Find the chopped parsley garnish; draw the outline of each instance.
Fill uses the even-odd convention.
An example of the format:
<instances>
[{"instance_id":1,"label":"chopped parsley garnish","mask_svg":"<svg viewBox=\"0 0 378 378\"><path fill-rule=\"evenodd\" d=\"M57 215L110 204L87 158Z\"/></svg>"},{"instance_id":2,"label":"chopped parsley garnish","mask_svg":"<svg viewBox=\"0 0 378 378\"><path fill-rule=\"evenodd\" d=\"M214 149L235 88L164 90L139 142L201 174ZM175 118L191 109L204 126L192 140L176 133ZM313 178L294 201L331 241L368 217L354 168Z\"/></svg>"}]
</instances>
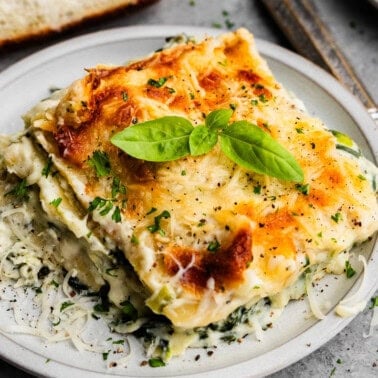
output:
<instances>
[{"instance_id":1,"label":"chopped parsley garnish","mask_svg":"<svg viewBox=\"0 0 378 378\"><path fill-rule=\"evenodd\" d=\"M304 134L303 128L296 128L296 132L299 134Z\"/></svg>"},{"instance_id":2,"label":"chopped parsley garnish","mask_svg":"<svg viewBox=\"0 0 378 378\"><path fill-rule=\"evenodd\" d=\"M113 277L117 277L119 276L115 273L117 270L117 268L108 268L110 269L106 269L106 274L107 274Z\"/></svg>"},{"instance_id":3,"label":"chopped parsley garnish","mask_svg":"<svg viewBox=\"0 0 378 378\"><path fill-rule=\"evenodd\" d=\"M297 187L298 191L305 195L308 195L309 193L310 187L309 189L309 184L296 184L296 189Z\"/></svg>"},{"instance_id":4,"label":"chopped parsley garnish","mask_svg":"<svg viewBox=\"0 0 378 378\"><path fill-rule=\"evenodd\" d=\"M113 177L112 187L112 191L111 192L112 198L114 198L119 194L126 194L126 187L123 185L118 177Z\"/></svg>"},{"instance_id":5,"label":"chopped parsley garnish","mask_svg":"<svg viewBox=\"0 0 378 378\"><path fill-rule=\"evenodd\" d=\"M361 156L361 151L357 151L351 148L344 145L338 144L336 145L336 149L341 150L350 154L358 158L359 157Z\"/></svg>"},{"instance_id":6,"label":"chopped parsley garnish","mask_svg":"<svg viewBox=\"0 0 378 378\"><path fill-rule=\"evenodd\" d=\"M164 210L164 211L154 218L154 224L151 225L146 228L152 233L160 232L158 233L163 236L165 235L164 229L163 231L161 228L160 222L162 218L166 219L170 218L170 213L166 210Z\"/></svg>"},{"instance_id":7,"label":"chopped parsley garnish","mask_svg":"<svg viewBox=\"0 0 378 378\"><path fill-rule=\"evenodd\" d=\"M186 176L186 170L182 170L181 172L181 176Z\"/></svg>"},{"instance_id":8,"label":"chopped parsley garnish","mask_svg":"<svg viewBox=\"0 0 378 378\"><path fill-rule=\"evenodd\" d=\"M366 178L364 175L360 174L359 176L358 174L358 178L363 181L367 179Z\"/></svg>"},{"instance_id":9,"label":"chopped parsley garnish","mask_svg":"<svg viewBox=\"0 0 378 378\"><path fill-rule=\"evenodd\" d=\"M64 311L65 309L73 305L74 305L74 303L69 301L64 302L62 303L60 308L60 312Z\"/></svg>"},{"instance_id":10,"label":"chopped parsley garnish","mask_svg":"<svg viewBox=\"0 0 378 378\"><path fill-rule=\"evenodd\" d=\"M252 101L251 99L251 104L255 106L258 105L258 100L253 99Z\"/></svg>"},{"instance_id":11,"label":"chopped parsley garnish","mask_svg":"<svg viewBox=\"0 0 378 378\"><path fill-rule=\"evenodd\" d=\"M258 186L254 186L253 189L254 194L261 194L261 185L256 185Z\"/></svg>"},{"instance_id":12,"label":"chopped parsley garnish","mask_svg":"<svg viewBox=\"0 0 378 378\"><path fill-rule=\"evenodd\" d=\"M100 197L95 197L93 201L91 201L89 205L88 210L90 212L94 211L95 209L103 207L106 203L107 200Z\"/></svg>"},{"instance_id":13,"label":"chopped parsley garnish","mask_svg":"<svg viewBox=\"0 0 378 378\"><path fill-rule=\"evenodd\" d=\"M133 234L132 233L131 239L132 240L130 240L132 244L137 245L139 244L139 241L137 237Z\"/></svg>"},{"instance_id":14,"label":"chopped parsley garnish","mask_svg":"<svg viewBox=\"0 0 378 378\"><path fill-rule=\"evenodd\" d=\"M306 254L305 259L305 263L304 267L306 267L310 265L310 260L308 256Z\"/></svg>"},{"instance_id":15,"label":"chopped parsley garnish","mask_svg":"<svg viewBox=\"0 0 378 378\"><path fill-rule=\"evenodd\" d=\"M347 278L350 278L354 276L356 272L351 265L348 259L345 263L345 271Z\"/></svg>"},{"instance_id":16,"label":"chopped parsley garnish","mask_svg":"<svg viewBox=\"0 0 378 378\"><path fill-rule=\"evenodd\" d=\"M378 296L376 297L371 298L371 302L372 302L370 307L369 308L371 309L375 307L378 307Z\"/></svg>"},{"instance_id":17,"label":"chopped parsley garnish","mask_svg":"<svg viewBox=\"0 0 378 378\"><path fill-rule=\"evenodd\" d=\"M128 99L128 93L126 91L122 91L121 96L122 94L122 100L126 102Z\"/></svg>"},{"instance_id":18,"label":"chopped parsley garnish","mask_svg":"<svg viewBox=\"0 0 378 378\"><path fill-rule=\"evenodd\" d=\"M26 202L29 198L28 190L28 186L26 180L27 179L22 179L14 188L6 193L5 192L5 196L10 195L12 195L16 197L20 200L26 200Z\"/></svg>"},{"instance_id":19,"label":"chopped parsley garnish","mask_svg":"<svg viewBox=\"0 0 378 378\"><path fill-rule=\"evenodd\" d=\"M112 220L117 223L120 223L122 219L121 220L121 215L120 208L117 206L116 206L112 215Z\"/></svg>"},{"instance_id":20,"label":"chopped parsley garnish","mask_svg":"<svg viewBox=\"0 0 378 378\"><path fill-rule=\"evenodd\" d=\"M54 280L53 279L50 283L50 285L52 285L57 288L58 286L59 288L59 283L58 283Z\"/></svg>"},{"instance_id":21,"label":"chopped parsley garnish","mask_svg":"<svg viewBox=\"0 0 378 378\"><path fill-rule=\"evenodd\" d=\"M225 22L226 26L228 29L232 29L235 25L233 22L228 19L226 19Z\"/></svg>"},{"instance_id":22,"label":"chopped parsley garnish","mask_svg":"<svg viewBox=\"0 0 378 378\"><path fill-rule=\"evenodd\" d=\"M161 367L165 366L165 362L159 357L155 357L157 358L152 358L148 360L149 366L152 367Z\"/></svg>"},{"instance_id":23,"label":"chopped parsley garnish","mask_svg":"<svg viewBox=\"0 0 378 378\"><path fill-rule=\"evenodd\" d=\"M201 227L205 225L206 223L206 219L200 219L200 220L197 225L197 227Z\"/></svg>"},{"instance_id":24,"label":"chopped parsley garnish","mask_svg":"<svg viewBox=\"0 0 378 378\"><path fill-rule=\"evenodd\" d=\"M47 178L51 170L52 164L52 159L53 158L49 157L47 162L43 169L42 170L42 175L46 177Z\"/></svg>"},{"instance_id":25,"label":"chopped parsley garnish","mask_svg":"<svg viewBox=\"0 0 378 378\"><path fill-rule=\"evenodd\" d=\"M211 252L216 252L220 247L220 243L215 238L215 240L210 242L208 245L208 246L207 250Z\"/></svg>"},{"instance_id":26,"label":"chopped parsley garnish","mask_svg":"<svg viewBox=\"0 0 378 378\"><path fill-rule=\"evenodd\" d=\"M99 213L102 217L108 214L113 207L113 201L99 197L95 197L93 201L90 202L88 209L89 212L93 212L95 209L100 210ZM119 206L115 206L111 219L112 218L116 223L121 222L121 214Z\"/></svg>"},{"instance_id":27,"label":"chopped parsley garnish","mask_svg":"<svg viewBox=\"0 0 378 378\"><path fill-rule=\"evenodd\" d=\"M153 207L145 214L148 215L149 215L157 211L157 208Z\"/></svg>"},{"instance_id":28,"label":"chopped parsley garnish","mask_svg":"<svg viewBox=\"0 0 378 378\"><path fill-rule=\"evenodd\" d=\"M108 214L113 207L113 205L112 201L106 200L105 204L104 202L105 206L103 206L101 211L98 213L102 216L104 216Z\"/></svg>"},{"instance_id":29,"label":"chopped parsley garnish","mask_svg":"<svg viewBox=\"0 0 378 378\"><path fill-rule=\"evenodd\" d=\"M98 150L96 150L88 161L89 165L94 168L98 177L103 177L109 175L111 170L110 163L108 156L105 152Z\"/></svg>"},{"instance_id":30,"label":"chopped parsley garnish","mask_svg":"<svg viewBox=\"0 0 378 378\"><path fill-rule=\"evenodd\" d=\"M108 358L109 352L103 352L102 355L104 361L106 361Z\"/></svg>"},{"instance_id":31,"label":"chopped parsley garnish","mask_svg":"<svg viewBox=\"0 0 378 378\"><path fill-rule=\"evenodd\" d=\"M342 221L342 214L338 212L336 213L335 214L331 216L331 219L336 223L338 223L341 219Z\"/></svg>"},{"instance_id":32,"label":"chopped parsley garnish","mask_svg":"<svg viewBox=\"0 0 378 378\"><path fill-rule=\"evenodd\" d=\"M108 309L102 304L99 303L97 304L92 308L97 312L101 312L100 313L108 312Z\"/></svg>"},{"instance_id":33,"label":"chopped parsley garnish","mask_svg":"<svg viewBox=\"0 0 378 378\"><path fill-rule=\"evenodd\" d=\"M162 77L157 80L153 79L149 79L147 83L149 85L158 88L162 87L166 82L169 79L165 77Z\"/></svg>"},{"instance_id":34,"label":"chopped parsley garnish","mask_svg":"<svg viewBox=\"0 0 378 378\"><path fill-rule=\"evenodd\" d=\"M222 27L221 23L217 22L213 22L212 25L212 27L216 28L221 29Z\"/></svg>"},{"instance_id":35,"label":"chopped parsley garnish","mask_svg":"<svg viewBox=\"0 0 378 378\"><path fill-rule=\"evenodd\" d=\"M59 206L62 201L62 199L63 198L59 197L55 199L50 202L50 204L56 208Z\"/></svg>"},{"instance_id":36,"label":"chopped parsley garnish","mask_svg":"<svg viewBox=\"0 0 378 378\"><path fill-rule=\"evenodd\" d=\"M124 344L124 340L122 339L114 341L112 341L112 344Z\"/></svg>"},{"instance_id":37,"label":"chopped parsley garnish","mask_svg":"<svg viewBox=\"0 0 378 378\"><path fill-rule=\"evenodd\" d=\"M138 312L132 303L128 300L127 300L119 304L122 306L122 310L124 321L136 321L138 317Z\"/></svg>"},{"instance_id":38,"label":"chopped parsley garnish","mask_svg":"<svg viewBox=\"0 0 378 378\"><path fill-rule=\"evenodd\" d=\"M268 102L268 100L265 95L266 94L262 94L258 96L258 97L260 101L260 102L264 103Z\"/></svg>"}]
</instances>

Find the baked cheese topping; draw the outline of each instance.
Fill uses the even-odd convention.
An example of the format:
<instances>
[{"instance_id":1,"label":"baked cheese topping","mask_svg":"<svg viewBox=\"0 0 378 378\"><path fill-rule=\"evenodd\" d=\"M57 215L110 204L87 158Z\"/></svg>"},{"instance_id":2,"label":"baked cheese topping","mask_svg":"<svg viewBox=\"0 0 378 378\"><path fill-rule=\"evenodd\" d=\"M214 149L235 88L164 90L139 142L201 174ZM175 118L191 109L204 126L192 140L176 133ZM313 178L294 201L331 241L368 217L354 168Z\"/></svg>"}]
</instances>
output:
<instances>
[{"instance_id":1,"label":"baked cheese topping","mask_svg":"<svg viewBox=\"0 0 378 378\"><path fill-rule=\"evenodd\" d=\"M199 43L188 42L156 53L145 59L119 67L98 66L89 70L87 75L32 109L25 117L32 138L21 137L11 143L4 153L8 170L41 187L41 200L46 212L51 212L77 236L95 244L103 238L124 253L146 290L146 304L153 312L166 316L175 326L185 328L200 327L224 319L239 306L251 306L263 298L274 296L295 283L308 266L331 263L357 243L364 241L378 229L378 210L375 190L377 168L362 157L356 145L345 135L328 130L322 122L306 113L275 79L264 61L257 53L252 35L243 29L214 38L207 38ZM184 158L166 163L151 163L132 158L110 143L110 139L114 134L134 124L170 115L185 117L195 125L201 125L212 110L233 108L232 121L247 120L268 133L295 156L304 173L304 183L292 183L252 172L233 163L217 147L205 155ZM57 197L41 173L43 165L31 164L29 153L37 143L42 146L40 153L46 161L49 156L54 167L65 180L59 197L63 199L60 206L51 208L51 201ZM105 163L104 173L99 174L96 159ZM340 263L328 269L341 274Z\"/></svg>"}]
</instances>

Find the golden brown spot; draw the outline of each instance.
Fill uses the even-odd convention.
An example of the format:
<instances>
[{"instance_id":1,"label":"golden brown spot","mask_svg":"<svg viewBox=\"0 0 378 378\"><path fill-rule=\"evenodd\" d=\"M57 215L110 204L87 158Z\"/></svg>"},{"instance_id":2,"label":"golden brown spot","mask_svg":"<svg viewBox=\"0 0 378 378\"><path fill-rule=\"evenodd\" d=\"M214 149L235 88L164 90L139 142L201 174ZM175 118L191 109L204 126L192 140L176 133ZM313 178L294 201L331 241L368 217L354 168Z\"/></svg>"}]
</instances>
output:
<instances>
[{"instance_id":1,"label":"golden brown spot","mask_svg":"<svg viewBox=\"0 0 378 378\"><path fill-rule=\"evenodd\" d=\"M170 108L175 109L186 111L190 104L188 99L187 96L179 95L177 95L171 103L170 106Z\"/></svg>"},{"instance_id":2,"label":"golden brown spot","mask_svg":"<svg viewBox=\"0 0 378 378\"><path fill-rule=\"evenodd\" d=\"M265 229L267 230L284 229L293 224L293 216L286 211L287 210L281 210L283 211L278 211L267 215L263 220L261 220L265 225Z\"/></svg>"},{"instance_id":3,"label":"golden brown spot","mask_svg":"<svg viewBox=\"0 0 378 378\"><path fill-rule=\"evenodd\" d=\"M240 70L238 73L238 79L241 80L246 81L250 84L253 85L257 83L261 80L260 76L252 72L252 70Z\"/></svg>"},{"instance_id":4,"label":"golden brown spot","mask_svg":"<svg viewBox=\"0 0 378 378\"><path fill-rule=\"evenodd\" d=\"M210 278L214 278L216 290L221 290L228 286L231 287L240 283L243 279L243 275L248 265L253 259L252 252L252 235L250 229L241 229L232 241L230 245L215 252L211 252L207 250L199 252L194 250L177 247L172 248L172 252L177 260L184 269L188 267L194 257L194 265L187 269L181 278L181 283L190 290L197 291L201 291L205 289ZM163 260L169 274L174 275L179 271L179 267L174 259L167 254Z\"/></svg>"},{"instance_id":5,"label":"golden brown spot","mask_svg":"<svg viewBox=\"0 0 378 378\"><path fill-rule=\"evenodd\" d=\"M332 200L332 198L324 191L319 189L313 188L311 188L309 195L309 202L318 207L325 207L329 205Z\"/></svg>"},{"instance_id":6,"label":"golden brown spot","mask_svg":"<svg viewBox=\"0 0 378 378\"><path fill-rule=\"evenodd\" d=\"M118 125L122 125L127 126L131 123L135 113L134 107L130 101L128 101L128 102L116 108L114 115L114 123Z\"/></svg>"},{"instance_id":7,"label":"golden brown spot","mask_svg":"<svg viewBox=\"0 0 378 378\"><path fill-rule=\"evenodd\" d=\"M272 98L272 94L270 90L262 86L256 85L256 86L253 91L253 93L257 96L265 96L266 99L269 100Z\"/></svg>"},{"instance_id":8,"label":"golden brown spot","mask_svg":"<svg viewBox=\"0 0 378 378\"><path fill-rule=\"evenodd\" d=\"M211 73L206 76L202 77L199 81L200 84L202 88L203 88L207 91L213 91L218 89L222 81L222 75L216 71L212 71Z\"/></svg>"},{"instance_id":9,"label":"golden brown spot","mask_svg":"<svg viewBox=\"0 0 378 378\"><path fill-rule=\"evenodd\" d=\"M171 96L170 89L167 87L158 88L151 86L147 86L146 91L145 91L147 96L150 98L163 102L166 102Z\"/></svg>"},{"instance_id":10,"label":"golden brown spot","mask_svg":"<svg viewBox=\"0 0 378 378\"><path fill-rule=\"evenodd\" d=\"M340 187L345 185L345 178L341 173L339 170L332 168L328 168L323 171L321 176L320 176L319 180L324 183L331 188L333 188Z\"/></svg>"}]
</instances>

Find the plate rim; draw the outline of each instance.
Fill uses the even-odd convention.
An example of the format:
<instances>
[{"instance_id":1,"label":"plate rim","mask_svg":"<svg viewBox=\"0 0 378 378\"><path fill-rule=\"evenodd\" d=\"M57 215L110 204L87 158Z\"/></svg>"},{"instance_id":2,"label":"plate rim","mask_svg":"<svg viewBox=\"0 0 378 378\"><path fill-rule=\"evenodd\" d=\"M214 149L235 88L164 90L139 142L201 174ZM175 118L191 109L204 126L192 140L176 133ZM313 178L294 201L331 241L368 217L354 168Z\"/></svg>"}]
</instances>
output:
<instances>
[{"instance_id":1,"label":"plate rim","mask_svg":"<svg viewBox=\"0 0 378 378\"><path fill-rule=\"evenodd\" d=\"M116 42L130 39L159 38L182 33L197 35L216 35L230 31L205 27L173 25L135 25L108 29L86 34L54 44L22 59L0 72L0 91L12 85L13 81L42 63L78 50L91 47L108 42ZM346 318L337 317L331 309L325 319L317 323L284 344L250 360L233 365L201 373L179 375L183 377L218 377L226 377L232 368L233 374L253 374L258 377L273 373L303 358L317 349L332 338L352 321L354 317ZM378 151L378 143L373 143L378 138L378 129L362 104L333 77L328 73L308 60L293 52L271 42L255 38L258 49L263 55L276 60L302 74L308 79L314 82L339 104L352 119L363 135L374 156L374 160L377 161ZM61 376L69 374L73 377L101 377L105 374L74 367L61 362L52 361L46 364L43 356L32 350L25 348L4 334L0 333L4 350L0 352L0 357L20 369L42 376L60 376L57 372L58 368L64 366L65 369ZM371 282L370 289L365 291L364 299L369 299L378 286L378 277L371 273L368 278ZM369 265L378 268L378 249L377 236L370 259ZM301 345L306 338L311 339L311 345L299 353L295 353L295 345ZM361 276L345 295L349 296L361 283ZM33 357L39 360L32 366L26 366L22 363ZM267 366L267 354L274 358L275 363L273 368ZM322 335L318 329L327 329L326 336ZM312 341L316 334L316 342ZM20 357L15 359L14 354ZM252 360L255 367L251 366Z\"/></svg>"}]
</instances>

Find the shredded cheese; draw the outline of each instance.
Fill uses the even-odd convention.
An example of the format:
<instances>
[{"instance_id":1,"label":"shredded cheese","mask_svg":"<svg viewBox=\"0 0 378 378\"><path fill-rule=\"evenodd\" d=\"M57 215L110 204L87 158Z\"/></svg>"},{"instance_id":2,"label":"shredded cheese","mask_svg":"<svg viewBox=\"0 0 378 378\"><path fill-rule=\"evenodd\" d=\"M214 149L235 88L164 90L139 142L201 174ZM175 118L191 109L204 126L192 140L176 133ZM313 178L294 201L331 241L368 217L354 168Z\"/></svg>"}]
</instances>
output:
<instances>
[{"instance_id":1,"label":"shredded cheese","mask_svg":"<svg viewBox=\"0 0 378 378\"><path fill-rule=\"evenodd\" d=\"M363 267L361 284L355 293L349 297L346 298L341 301L340 302L335 309L335 311L339 316L344 317L356 316L359 312L363 311L367 304L367 300L361 297L361 293L366 291L366 277L365 273L367 266L366 258L362 255L359 255L358 260L362 263Z\"/></svg>"}]
</instances>

